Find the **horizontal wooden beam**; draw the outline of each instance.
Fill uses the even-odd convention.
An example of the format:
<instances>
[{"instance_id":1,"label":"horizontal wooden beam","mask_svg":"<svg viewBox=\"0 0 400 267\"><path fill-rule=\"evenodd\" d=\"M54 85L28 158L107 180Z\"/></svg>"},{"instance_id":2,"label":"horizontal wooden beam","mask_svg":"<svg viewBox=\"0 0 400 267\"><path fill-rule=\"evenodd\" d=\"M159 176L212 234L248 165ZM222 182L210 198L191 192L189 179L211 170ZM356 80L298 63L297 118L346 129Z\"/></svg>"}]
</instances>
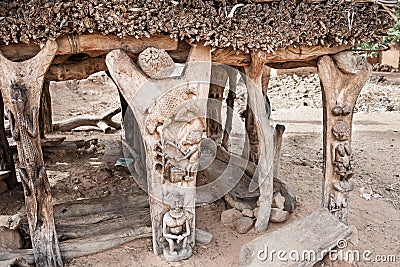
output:
<instances>
[{"instance_id":1,"label":"horizontal wooden beam","mask_svg":"<svg viewBox=\"0 0 400 267\"><path fill-rule=\"evenodd\" d=\"M144 38L138 39L131 36L120 38L115 35L104 35L100 33L91 33L93 34L71 35L63 35L57 39L58 49L55 55L70 55L78 53L86 53L93 57L108 53L109 52L116 49L123 49L128 52L133 53L139 53L149 47L153 47L166 50L176 50L178 46L178 41L166 35L155 35L150 38ZM13 61L19 61L28 59L36 55L41 50L38 44L12 44L5 46L1 46L0 51L4 56Z\"/></svg>"}]
</instances>

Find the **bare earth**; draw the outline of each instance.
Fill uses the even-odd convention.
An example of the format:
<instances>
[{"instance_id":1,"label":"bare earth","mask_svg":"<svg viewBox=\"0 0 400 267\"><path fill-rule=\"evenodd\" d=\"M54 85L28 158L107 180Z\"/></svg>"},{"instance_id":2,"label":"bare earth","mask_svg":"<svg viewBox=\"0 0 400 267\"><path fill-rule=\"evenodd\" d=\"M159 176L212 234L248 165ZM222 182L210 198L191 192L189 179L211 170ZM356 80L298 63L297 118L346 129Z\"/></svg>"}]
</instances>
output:
<instances>
[{"instance_id":1,"label":"bare earth","mask_svg":"<svg viewBox=\"0 0 400 267\"><path fill-rule=\"evenodd\" d=\"M361 251L368 250L373 252L372 259L377 255L396 255L398 263L375 263L359 262L357 266L400 266L400 135L400 111L389 112L384 110L387 105L379 102L387 99L378 99L367 109L362 95L359 111L354 117L353 140L355 190L351 193L350 206L350 225L354 225L358 231L358 244L351 247ZM311 104L304 106L304 95L301 88L296 90L287 88L288 97L272 89L271 100L274 107L273 116L275 122L286 125L283 144L280 178L296 192L300 205L285 224L270 224L268 232L308 215L321 205L322 154L322 110ZM246 234L242 235L220 223L220 214L225 208L225 203L221 200L206 206L196 208L196 227L211 232L214 240L208 245L196 244L192 258L178 263L168 263L161 257L154 256L150 238L135 241L105 252L68 261L65 266L237 266L240 247L259 235L252 230ZM54 197L57 203L84 197L86 198L131 193L137 186L128 172L118 171L110 179L104 169L103 155L99 154L96 158L86 155L73 155L69 158L47 160L47 167ZM98 114L118 105L118 95L116 89L109 84L103 85L85 81L76 88L71 85L69 89L63 83L52 87L54 119L59 120L82 114ZM14 191L0 195L0 214L13 214L23 207L23 194L19 191ZM400 87L396 84L372 86L363 96L388 96L394 110L398 110ZM105 135L95 131L60 133L51 136L66 136L67 140L88 139L96 137L100 139L100 151L109 139L119 139L119 132ZM368 201L358 196L360 186L379 194L384 198ZM234 136L240 140L242 132L238 131ZM293 100L288 107L289 101L285 101L285 96ZM100 162L100 165L94 165L89 162ZM315 94L319 94L318 89L313 89ZM313 99L321 98L312 94Z\"/></svg>"}]
</instances>

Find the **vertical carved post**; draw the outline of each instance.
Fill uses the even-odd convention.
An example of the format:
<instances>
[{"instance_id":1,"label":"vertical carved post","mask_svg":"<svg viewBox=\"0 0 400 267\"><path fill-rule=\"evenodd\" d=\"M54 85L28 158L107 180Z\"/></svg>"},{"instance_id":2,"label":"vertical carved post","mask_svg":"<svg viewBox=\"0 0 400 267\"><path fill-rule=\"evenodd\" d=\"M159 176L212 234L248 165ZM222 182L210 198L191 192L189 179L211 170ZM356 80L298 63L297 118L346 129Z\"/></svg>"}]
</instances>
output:
<instances>
[{"instance_id":1,"label":"vertical carved post","mask_svg":"<svg viewBox=\"0 0 400 267\"><path fill-rule=\"evenodd\" d=\"M106 64L113 79L134 113L145 143L148 192L151 211L153 234L153 248L156 255L163 253L166 259L172 261L185 259L191 256L195 238L195 192L197 170L200 154L200 143L205 127L205 118L211 71L211 57L210 48L195 44L190 51L187 64L181 77L158 79L150 79L140 70L122 50L116 50L109 53L106 58Z\"/></svg>"},{"instance_id":2,"label":"vertical carved post","mask_svg":"<svg viewBox=\"0 0 400 267\"><path fill-rule=\"evenodd\" d=\"M53 212L53 202L45 169L40 142L39 125L38 121L41 96L44 76L53 59L57 49L57 43L54 41L49 41L43 49L32 59L22 62L13 62L0 55L0 82L1 90L6 110L9 118L13 138L17 143L20 165L19 173L21 178L24 190L26 208L36 265L39 266L62 266L62 262L54 223Z\"/></svg>"},{"instance_id":3,"label":"vertical carved post","mask_svg":"<svg viewBox=\"0 0 400 267\"><path fill-rule=\"evenodd\" d=\"M226 100L227 106L226 118L225 129L222 140L221 144L228 152L230 145L229 141L230 137L230 134L232 130L233 116L234 106L234 102L236 98L237 80L238 75L238 71L236 69L228 67L226 69L229 79L229 90L228 95Z\"/></svg>"},{"instance_id":4,"label":"vertical carved post","mask_svg":"<svg viewBox=\"0 0 400 267\"><path fill-rule=\"evenodd\" d=\"M14 163L7 139L5 131L4 120L4 105L2 97L0 95L0 171L7 171L9 172L8 176L5 180L5 182L9 188L17 185L17 181L16 176Z\"/></svg>"},{"instance_id":5,"label":"vertical carved post","mask_svg":"<svg viewBox=\"0 0 400 267\"><path fill-rule=\"evenodd\" d=\"M263 231L267 229L271 210L273 191L273 171L274 149L274 130L269 123L269 116L266 109L266 102L262 92L262 78L266 57L265 53L261 51L254 51L251 55L252 61L250 67L246 67L245 70L247 77L251 81L246 81L248 96L248 105L252 110L253 123L249 134L250 147L256 139L258 141L253 144L252 152L249 154L258 155L258 165L256 175L260 179L258 180L260 191L258 216L255 225L256 231Z\"/></svg>"},{"instance_id":6,"label":"vertical carved post","mask_svg":"<svg viewBox=\"0 0 400 267\"><path fill-rule=\"evenodd\" d=\"M351 138L353 111L357 98L361 90L371 73L371 66L366 62L365 58L350 51L346 51L337 54L331 57L327 56L323 56L318 63L318 70L322 88L324 133L323 143L324 147L323 196L323 206L327 208L343 222L347 224L348 214L349 191L353 190L353 186L350 179L353 175L351 164Z\"/></svg>"}]
</instances>

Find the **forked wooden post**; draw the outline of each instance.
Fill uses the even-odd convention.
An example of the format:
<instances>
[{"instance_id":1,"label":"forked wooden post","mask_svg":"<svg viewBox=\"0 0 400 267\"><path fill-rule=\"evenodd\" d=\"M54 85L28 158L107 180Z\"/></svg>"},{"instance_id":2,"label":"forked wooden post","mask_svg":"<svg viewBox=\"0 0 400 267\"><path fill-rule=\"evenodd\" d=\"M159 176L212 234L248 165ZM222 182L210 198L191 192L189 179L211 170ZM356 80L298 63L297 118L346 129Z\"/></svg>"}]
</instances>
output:
<instances>
[{"instance_id":1,"label":"forked wooden post","mask_svg":"<svg viewBox=\"0 0 400 267\"><path fill-rule=\"evenodd\" d=\"M19 173L24 188L25 202L35 260L37 266L63 266L62 262L54 223L53 212L53 202L50 190L50 185L47 178L40 142L39 124L38 119L44 76L53 59L57 49L57 43L53 41L49 41L43 49L34 58L21 62L13 62L0 55L0 85L5 107L10 123L12 135L17 144L20 166Z\"/></svg>"},{"instance_id":2,"label":"forked wooden post","mask_svg":"<svg viewBox=\"0 0 400 267\"><path fill-rule=\"evenodd\" d=\"M156 255L163 253L167 260L174 261L185 259L191 256L195 238L195 215L196 177L200 154L200 143L205 127L205 118L211 71L211 57L210 48L199 45L194 45L190 52L185 69L180 77L166 78L157 80L148 78L132 61L122 50L114 50L107 55L106 62L110 74L130 106L137 121L145 144L148 191L150 204L153 233L153 248Z\"/></svg>"},{"instance_id":3,"label":"forked wooden post","mask_svg":"<svg viewBox=\"0 0 400 267\"><path fill-rule=\"evenodd\" d=\"M257 219L255 225L256 231L262 231L266 230L268 226L271 209L273 193L273 171L274 149L274 128L270 125L266 108L265 99L262 92L262 78L266 57L265 52L259 51L254 51L251 55L252 60L250 67L245 67L246 79L251 80L246 82L248 94L248 105L251 109L253 114L253 121L252 128L247 130L257 137L256 147L258 151L250 151L255 155L258 155L258 164L256 176L260 178L258 182L260 187L259 207ZM251 150L252 150L252 141L252 136L249 136Z\"/></svg>"},{"instance_id":4,"label":"forked wooden post","mask_svg":"<svg viewBox=\"0 0 400 267\"><path fill-rule=\"evenodd\" d=\"M331 57L327 56L323 56L318 63L318 71L321 82L323 103L323 119L324 127L323 132L324 162L323 185L323 207L327 208L343 222L347 224L348 214L349 192L353 189L353 185L350 179L353 175L352 166L352 156L351 141L353 110L358 96L363 86L371 74L372 67L367 62L365 58L350 51L346 51L337 54Z\"/></svg>"}]
</instances>

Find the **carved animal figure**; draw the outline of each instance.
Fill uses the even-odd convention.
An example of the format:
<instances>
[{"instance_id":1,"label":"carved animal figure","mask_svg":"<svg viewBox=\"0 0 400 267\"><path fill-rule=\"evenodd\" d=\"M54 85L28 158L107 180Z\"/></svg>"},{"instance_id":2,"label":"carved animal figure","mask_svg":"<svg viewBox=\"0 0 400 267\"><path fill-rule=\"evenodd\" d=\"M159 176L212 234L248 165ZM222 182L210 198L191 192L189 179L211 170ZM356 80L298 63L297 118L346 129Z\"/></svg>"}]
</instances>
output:
<instances>
[{"instance_id":1,"label":"carved animal figure","mask_svg":"<svg viewBox=\"0 0 400 267\"><path fill-rule=\"evenodd\" d=\"M11 98L15 113L15 117L11 110L7 111L10 122L12 136L15 141L20 141L22 149L21 148L22 157L20 157L20 161L21 166L19 170L20 177L25 186L26 191L29 196L31 192L28 180L33 179L38 177L42 177L44 171L43 166L39 166L39 152L33 141L38 135L37 122L39 111L38 107L32 107L31 111L32 113L31 120L26 107L28 99L28 90L23 84L17 83L13 83L11 86Z\"/></svg>"},{"instance_id":2,"label":"carved animal figure","mask_svg":"<svg viewBox=\"0 0 400 267\"><path fill-rule=\"evenodd\" d=\"M153 134L157 128L158 125L164 123L166 119L168 119L182 103L186 101L195 97L196 95L196 89L192 87L188 86L187 88L179 88L175 90L170 91L160 97L155 104L155 105L148 110L149 114L146 118L145 123L146 127L150 134Z\"/></svg>"}]
</instances>

